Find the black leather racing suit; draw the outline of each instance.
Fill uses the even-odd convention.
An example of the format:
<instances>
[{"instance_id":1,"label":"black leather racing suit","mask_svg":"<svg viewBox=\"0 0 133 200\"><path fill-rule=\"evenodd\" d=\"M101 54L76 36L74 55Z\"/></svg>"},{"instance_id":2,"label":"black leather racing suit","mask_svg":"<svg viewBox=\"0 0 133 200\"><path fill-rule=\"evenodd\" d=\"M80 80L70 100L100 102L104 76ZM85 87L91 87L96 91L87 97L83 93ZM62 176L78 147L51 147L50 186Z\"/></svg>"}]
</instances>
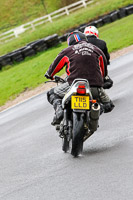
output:
<instances>
[{"instance_id":1,"label":"black leather racing suit","mask_svg":"<svg viewBox=\"0 0 133 200\"><path fill-rule=\"evenodd\" d=\"M90 43L96 46L102 50L107 60L107 65L111 64L110 63L110 54L109 54L107 46L105 41L98 38L94 35L88 35L87 38L89 43ZM111 78L108 76L106 76L104 80L104 85L103 87L104 89L108 89L112 87L113 86L113 82Z\"/></svg>"}]
</instances>

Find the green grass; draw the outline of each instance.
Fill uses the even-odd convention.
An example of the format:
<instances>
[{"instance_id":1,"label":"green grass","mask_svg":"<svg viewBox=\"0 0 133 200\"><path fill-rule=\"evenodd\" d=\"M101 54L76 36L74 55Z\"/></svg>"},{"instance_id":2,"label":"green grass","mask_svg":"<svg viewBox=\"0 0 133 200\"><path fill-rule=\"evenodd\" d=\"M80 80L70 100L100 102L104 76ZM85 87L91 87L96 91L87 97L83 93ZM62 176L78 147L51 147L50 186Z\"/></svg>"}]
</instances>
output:
<instances>
[{"instance_id":1,"label":"green grass","mask_svg":"<svg viewBox=\"0 0 133 200\"><path fill-rule=\"evenodd\" d=\"M0 31L4 31L8 30L12 28L28 22L52 12L64 6L68 5L68 0L28 0L0 0ZM77 1L75 0L71 0L71 3Z\"/></svg>"},{"instance_id":2,"label":"green grass","mask_svg":"<svg viewBox=\"0 0 133 200\"><path fill-rule=\"evenodd\" d=\"M31 57L27 58L24 62L15 65L11 68L7 70L3 71L0 72L0 105L6 104L4 103L8 101L8 100L16 98L16 96L27 89L32 89L36 87L45 81L44 75L47 70L49 66L53 61L59 52L63 49L67 47L67 43L65 42L55 47L44 52L38 53L35 57ZM124 18L113 23L107 25L103 27L99 28L100 36L100 38L105 40L107 43L107 45L110 53L111 51L117 50L130 45L133 44L133 26L131 26L131 25L133 21L133 15ZM64 71L63 70L60 74L64 73ZM130 29L128 32L128 35L126 31Z\"/></svg>"},{"instance_id":3,"label":"green grass","mask_svg":"<svg viewBox=\"0 0 133 200\"><path fill-rule=\"evenodd\" d=\"M31 31L21 34L18 38L11 41L7 43L3 44L0 45L0 55L6 54L7 53L24 46L28 43L29 43L36 40L40 38L43 38L49 35L56 33L59 35L63 35L65 33L70 29L73 27L75 28L84 23L88 23L93 19L97 19L98 17L110 12L121 7L128 5L132 3L132 0L94 0L94 3L90 5L86 8L75 11L77 12L72 13L68 16L64 16L58 19L54 20L54 22L45 24L39 27L34 31Z\"/></svg>"},{"instance_id":4,"label":"green grass","mask_svg":"<svg viewBox=\"0 0 133 200\"><path fill-rule=\"evenodd\" d=\"M30 57L28 58L23 62L19 64L17 64L13 67L0 73L0 105L3 105L7 100L11 100L15 98L16 98L17 95L24 91L28 89L32 89L36 87L45 81L44 77L44 73L45 73L48 67L52 61L56 57L57 53L59 53L66 44L63 44L51 49L46 51L47 52L37 54L35 57Z\"/></svg>"},{"instance_id":5,"label":"green grass","mask_svg":"<svg viewBox=\"0 0 133 200\"><path fill-rule=\"evenodd\" d=\"M113 23L107 25L100 28L100 37L104 39L107 43L109 48L109 52L111 52L120 49L124 47L127 47L133 44L133 15L131 15L129 16L124 18Z\"/></svg>"}]
</instances>

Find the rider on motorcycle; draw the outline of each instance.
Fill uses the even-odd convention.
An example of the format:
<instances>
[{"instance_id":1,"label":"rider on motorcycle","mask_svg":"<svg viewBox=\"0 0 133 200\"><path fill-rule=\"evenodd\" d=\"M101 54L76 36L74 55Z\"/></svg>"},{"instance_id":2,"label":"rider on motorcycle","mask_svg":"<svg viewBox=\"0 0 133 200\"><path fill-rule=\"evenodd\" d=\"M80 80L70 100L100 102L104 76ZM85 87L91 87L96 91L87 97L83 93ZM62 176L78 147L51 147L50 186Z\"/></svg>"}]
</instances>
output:
<instances>
[{"instance_id":1,"label":"rider on motorcycle","mask_svg":"<svg viewBox=\"0 0 133 200\"><path fill-rule=\"evenodd\" d=\"M47 94L48 101L52 104L55 110L55 115L52 124L53 125L59 124L63 117L62 103L62 99L70 87L74 79L79 78L87 79L88 80L90 85L93 98L98 100L98 102L102 103L104 107L104 112L110 112L114 107L113 103L103 89L104 79L108 74L107 69L107 62L105 56L101 50L95 46L89 43L88 42L86 36L82 33L78 31L77 31L70 33L67 40L69 47L68 47L60 52L54 61L50 66L48 70L45 74L45 78L53 79L53 76L57 73L65 66L66 66L66 72L68 76L67 81L67 82L60 85L56 87L51 89Z\"/></svg>"},{"instance_id":2,"label":"rider on motorcycle","mask_svg":"<svg viewBox=\"0 0 133 200\"><path fill-rule=\"evenodd\" d=\"M111 64L110 63L110 55L109 55L107 46L105 41L100 39L99 38L99 34L98 29L94 26L87 26L84 30L84 34L86 35L88 42L96 46L102 50L107 60L107 65ZM108 89L112 87L113 86L113 82L109 76L107 75L104 79L104 84L103 88L106 89Z\"/></svg>"}]
</instances>

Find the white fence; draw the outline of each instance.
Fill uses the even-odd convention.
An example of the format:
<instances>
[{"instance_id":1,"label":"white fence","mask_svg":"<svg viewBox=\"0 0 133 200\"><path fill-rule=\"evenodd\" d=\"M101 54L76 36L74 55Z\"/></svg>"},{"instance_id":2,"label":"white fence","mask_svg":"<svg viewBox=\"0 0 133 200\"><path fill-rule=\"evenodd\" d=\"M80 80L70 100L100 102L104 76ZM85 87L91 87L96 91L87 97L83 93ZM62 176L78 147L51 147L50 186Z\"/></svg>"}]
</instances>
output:
<instances>
[{"instance_id":1,"label":"white fence","mask_svg":"<svg viewBox=\"0 0 133 200\"><path fill-rule=\"evenodd\" d=\"M47 15L36 19L28 23L22 25L16 28L10 30L1 34L0 35L0 43L2 43L13 39L17 37L18 37L19 34L24 33L26 30L30 29L35 30L36 26L43 24L47 22L51 22L52 24L53 20L54 19L60 17L64 15L68 15L75 10L80 8L85 7L89 4L90 4L94 1L92 0L81 0L68 6L62 8L51 13Z\"/></svg>"}]
</instances>

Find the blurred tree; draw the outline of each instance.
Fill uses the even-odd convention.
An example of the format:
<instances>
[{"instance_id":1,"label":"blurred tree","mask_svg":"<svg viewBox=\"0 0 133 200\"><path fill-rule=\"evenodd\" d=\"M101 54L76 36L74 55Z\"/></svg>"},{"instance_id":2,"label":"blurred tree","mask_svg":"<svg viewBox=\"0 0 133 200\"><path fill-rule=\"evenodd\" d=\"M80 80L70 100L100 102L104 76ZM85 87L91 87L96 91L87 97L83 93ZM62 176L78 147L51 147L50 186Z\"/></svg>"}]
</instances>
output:
<instances>
[{"instance_id":1,"label":"blurred tree","mask_svg":"<svg viewBox=\"0 0 133 200\"><path fill-rule=\"evenodd\" d=\"M43 6L46 13L47 15L48 13L48 11L45 4L45 0L41 0L41 2Z\"/></svg>"}]
</instances>

